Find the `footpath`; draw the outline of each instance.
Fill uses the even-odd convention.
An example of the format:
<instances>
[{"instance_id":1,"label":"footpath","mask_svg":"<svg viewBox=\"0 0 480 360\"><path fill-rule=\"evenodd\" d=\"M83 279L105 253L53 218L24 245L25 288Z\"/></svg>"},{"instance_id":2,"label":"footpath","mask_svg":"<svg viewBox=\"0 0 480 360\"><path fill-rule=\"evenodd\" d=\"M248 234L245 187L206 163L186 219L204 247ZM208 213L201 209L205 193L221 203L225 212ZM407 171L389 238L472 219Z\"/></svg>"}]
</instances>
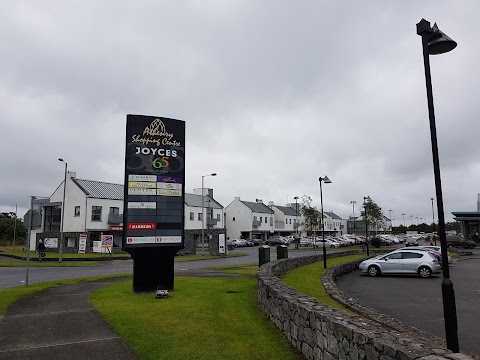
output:
<instances>
[{"instance_id":1,"label":"footpath","mask_svg":"<svg viewBox=\"0 0 480 360\"><path fill-rule=\"evenodd\" d=\"M5 360L87 360L105 359L128 360L138 360L137 355L129 348L104 319L89 303L89 296L93 291L118 281L124 281L125 278L110 279L55 287L22 298L12 304L0 321L0 359Z\"/></svg>"}]
</instances>

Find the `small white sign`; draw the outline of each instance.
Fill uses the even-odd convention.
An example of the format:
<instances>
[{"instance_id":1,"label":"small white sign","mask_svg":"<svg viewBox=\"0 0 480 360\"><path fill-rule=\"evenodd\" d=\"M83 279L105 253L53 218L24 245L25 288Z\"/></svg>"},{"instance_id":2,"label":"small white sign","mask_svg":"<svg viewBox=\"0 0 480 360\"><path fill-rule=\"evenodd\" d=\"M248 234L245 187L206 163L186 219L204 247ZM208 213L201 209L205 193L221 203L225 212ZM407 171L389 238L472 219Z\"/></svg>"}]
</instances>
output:
<instances>
[{"instance_id":1,"label":"small white sign","mask_svg":"<svg viewBox=\"0 0 480 360\"><path fill-rule=\"evenodd\" d=\"M78 253L83 254L86 252L87 235L85 234L81 234L79 238L79 248Z\"/></svg>"},{"instance_id":2,"label":"small white sign","mask_svg":"<svg viewBox=\"0 0 480 360\"><path fill-rule=\"evenodd\" d=\"M167 189L178 190L182 190L182 184L172 183L158 182L157 184L157 188L160 189Z\"/></svg>"},{"instance_id":3,"label":"small white sign","mask_svg":"<svg viewBox=\"0 0 480 360\"><path fill-rule=\"evenodd\" d=\"M45 238L44 243L45 247L48 248L57 248L58 246L58 238Z\"/></svg>"},{"instance_id":4,"label":"small white sign","mask_svg":"<svg viewBox=\"0 0 480 360\"><path fill-rule=\"evenodd\" d=\"M128 208L131 209L156 209L156 202L128 202Z\"/></svg>"},{"instance_id":5,"label":"small white sign","mask_svg":"<svg viewBox=\"0 0 480 360\"><path fill-rule=\"evenodd\" d=\"M128 195L156 195L156 189L144 188L129 188L128 191Z\"/></svg>"},{"instance_id":6,"label":"small white sign","mask_svg":"<svg viewBox=\"0 0 480 360\"><path fill-rule=\"evenodd\" d=\"M162 236L160 237L156 237L156 243L181 243L182 241L182 237L180 236Z\"/></svg>"},{"instance_id":7,"label":"small white sign","mask_svg":"<svg viewBox=\"0 0 480 360\"><path fill-rule=\"evenodd\" d=\"M156 243L156 237L154 236L151 236L147 237L127 237L126 245L139 244L152 244Z\"/></svg>"},{"instance_id":8,"label":"small white sign","mask_svg":"<svg viewBox=\"0 0 480 360\"><path fill-rule=\"evenodd\" d=\"M157 176L155 175L140 175L130 174L128 180L131 181L147 181L156 182L157 180Z\"/></svg>"},{"instance_id":9,"label":"small white sign","mask_svg":"<svg viewBox=\"0 0 480 360\"><path fill-rule=\"evenodd\" d=\"M133 181L129 181L128 184L128 188L156 188L156 183L154 182L145 182Z\"/></svg>"},{"instance_id":10,"label":"small white sign","mask_svg":"<svg viewBox=\"0 0 480 360\"><path fill-rule=\"evenodd\" d=\"M181 190L163 189L157 189L157 195L162 196L182 196L182 192Z\"/></svg>"},{"instance_id":11,"label":"small white sign","mask_svg":"<svg viewBox=\"0 0 480 360\"><path fill-rule=\"evenodd\" d=\"M226 253L225 238L225 234L219 234L219 252L220 254L224 254Z\"/></svg>"}]
</instances>

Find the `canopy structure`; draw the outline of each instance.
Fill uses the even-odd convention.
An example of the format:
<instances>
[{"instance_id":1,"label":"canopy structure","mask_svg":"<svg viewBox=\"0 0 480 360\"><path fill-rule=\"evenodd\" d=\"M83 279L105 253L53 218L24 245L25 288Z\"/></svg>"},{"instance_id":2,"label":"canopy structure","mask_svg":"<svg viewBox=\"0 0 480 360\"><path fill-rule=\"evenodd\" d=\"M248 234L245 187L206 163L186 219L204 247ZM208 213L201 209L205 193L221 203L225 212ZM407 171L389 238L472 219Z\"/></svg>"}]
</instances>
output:
<instances>
[{"instance_id":1,"label":"canopy structure","mask_svg":"<svg viewBox=\"0 0 480 360\"><path fill-rule=\"evenodd\" d=\"M462 235L467 239L473 239L478 243L479 240L478 237L480 229L480 212L451 212L454 216L454 220L458 221L460 222Z\"/></svg>"}]
</instances>

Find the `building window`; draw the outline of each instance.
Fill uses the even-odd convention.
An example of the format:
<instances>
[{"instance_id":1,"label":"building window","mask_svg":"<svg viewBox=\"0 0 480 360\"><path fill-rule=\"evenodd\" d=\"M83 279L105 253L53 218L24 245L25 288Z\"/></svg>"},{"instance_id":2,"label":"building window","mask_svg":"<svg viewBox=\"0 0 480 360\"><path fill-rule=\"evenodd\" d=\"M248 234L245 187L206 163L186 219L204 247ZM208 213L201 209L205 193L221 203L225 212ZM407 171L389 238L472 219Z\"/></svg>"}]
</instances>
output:
<instances>
[{"instance_id":1,"label":"building window","mask_svg":"<svg viewBox=\"0 0 480 360\"><path fill-rule=\"evenodd\" d=\"M190 212L190 220L194 220L194 212Z\"/></svg>"},{"instance_id":2,"label":"building window","mask_svg":"<svg viewBox=\"0 0 480 360\"><path fill-rule=\"evenodd\" d=\"M202 213L198 213L198 220L201 221L202 219Z\"/></svg>"},{"instance_id":3,"label":"building window","mask_svg":"<svg viewBox=\"0 0 480 360\"><path fill-rule=\"evenodd\" d=\"M292 219L290 219L290 224L292 224Z\"/></svg>"},{"instance_id":4,"label":"building window","mask_svg":"<svg viewBox=\"0 0 480 360\"><path fill-rule=\"evenodd\" d=\"M119 207L110 207L109 215L110 214L119 214Z\"/></svg>"},{"instance_id":5,"label":"building window","mask_svg":"<svg viewBox=\"0 0 480 360\"><path fill-rule=\"evenodd\" d=\"M74 216L76 217L80 216L80 206L75 206L74 209Z\"/></svg>"},{"instance_id":6,"label":"building window","mask_svg":"<svg viewBox=\"0 0 480 360\"><path fill-rule=\"evenodd\" d=\"M254 215L253 219L256 223L257 220L257 217L255 216Z\"/></svg>"},{"instance_id":7,"label":"building window","mask_svg":"<svg viewBox=\"0 0 480 360\"><path fill-rule=\"evenodd\" d=\"M59 206L46 206L48 207L44 207L44 230L47 231L60 231L61 213L61 207Z\"/></svg>"},{"instance_id":8,"label":"building window","mask_svg":"<svg viewBox=\"0 0 480 360\"><path fill-rule=\"evenodd\" d=\"M232 221L235 221L235 217L234 216Z\"/></svg>"},{"instance_id":9,"label":"building window","mask_svg":"<svg viewBox=\"0 0 480 360\"><path fill-rule=\"evenodd\" d=\"M101 217L102 207L100 206L92 206L92 215L91 220L94 221L101 221Z\"/></svg>"},{"instance_id":10,"label":"building window","mask_svg":"<svg viewBox=\"0 0 480 360\"><path fill-rule=\"evenodd\" d=\"M217 214L216 218L218 222L219 220L220 222L220 214Z\"/></svg>"},{"instance_id":11,"label":"building window","mask_svg":"<svg viewBox=\"0 0 480 360\"><path fill-rule=\"evenodd\" d=\"M260 217L260 223L262 223L262 217Z\"/></svg>"},{"instance_id":12,"label":"building window","mask_svg":"<svg viewBox=\"0 0 480 360\"><path fill-rule=\"evenodd\" d=\"M267 217L265 217L265 223L267 223Z\"/></svg>"}]
</instances>

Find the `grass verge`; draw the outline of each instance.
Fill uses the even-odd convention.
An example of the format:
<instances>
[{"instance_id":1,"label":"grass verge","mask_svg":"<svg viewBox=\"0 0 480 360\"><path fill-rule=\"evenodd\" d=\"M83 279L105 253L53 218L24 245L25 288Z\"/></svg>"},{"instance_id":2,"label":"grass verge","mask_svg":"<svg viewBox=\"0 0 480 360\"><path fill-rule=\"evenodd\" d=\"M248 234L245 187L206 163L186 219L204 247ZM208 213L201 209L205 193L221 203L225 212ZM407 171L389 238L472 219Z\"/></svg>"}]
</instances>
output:
<instances>
[{"instance_id":1,"label":"grass verge","mask_svg":"<svg viewBox=\"0 0 480 360\"><path fill-rule=\"evenodd\" d=\"M131 281L111 285L94 292L91 298L91 302L131 347L145 360L156 359L208 360L223 359L303 359L300 355L290 346L279 331L260 311L255 301L256 283L254 278L194 277L176 277L175 282L175 291L170 292L170 298L161 300L155 299L154 294L133 294Z\"/></svg>"},{"instance_id":2,"label":"grass verge","mask_svg":"<svg viewBox=\"0 0 480 360\"><path fill-rule=\"evenodd\" d=\"M258 270L258 264L254 263L252 264L235 265L223 266L217 266L209 267L209 269L224 273L243 275L250 276L255 276Z\"/></svg>"},{"instance_id":3,"label":"grass verge","mask_svg":"<svg viewBox=\"0 0 480 360\"><path fill-rule=\"evenodd\" d=\"M315 262L315 263L297 268L290 271L281 278L288 285L296 289L304 294L315 298L320 303L328 305L348 312L350 311L336 302L327 295L321 281L324 272L323 261ZM365 254L358 255L354 255L329 259L327 261L327 266L332 267L339 264L360 259L365 258Z\"/></svg>"}]
</instances>

